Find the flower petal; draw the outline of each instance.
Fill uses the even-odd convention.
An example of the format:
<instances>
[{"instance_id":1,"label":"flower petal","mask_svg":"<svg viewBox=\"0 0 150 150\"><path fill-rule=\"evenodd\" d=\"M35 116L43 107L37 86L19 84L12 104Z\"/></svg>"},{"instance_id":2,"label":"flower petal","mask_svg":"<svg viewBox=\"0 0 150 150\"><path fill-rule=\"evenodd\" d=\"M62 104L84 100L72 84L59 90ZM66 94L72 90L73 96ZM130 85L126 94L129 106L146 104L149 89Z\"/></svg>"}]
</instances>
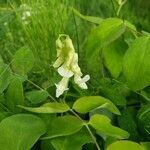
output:
<instances>
[{"instance_id":1,"label":"flower petal","mask_svg":"<svg viewBox=\"0 0 150 150\"><path fill-rule=\"evenodd\" d=\"M73 72L66 67L64 66L62 66L58 68L58 73L63 77L69 78L73 76Z\"/></svg>"},{"instance_id":2,"label":"flower petal","mask_svg":"<svg viewBox=\"0 0 150 150\"><path fill-rule=\"evenodd\" d=\"M64 58L63 60L63 57L58 57L56 61L54 62L53 66L54 68L58 68L63 62Z\"/></svg>"},{"instance_id":3,"label":"flower petal","mask_svg":"<svg viewBox=\"0 0 150 150\"><path fill-rule=\"evenodd\" d=\"M88 89L88 88L85 82L86 82L91 78L89 77L91 76L87 75L82 78L80 77L82 76L76 75L74 77L74 81L80 88L84 89Z\"/></svg>"},{"instance_id":4,"label":"flower petal","mask_svg":"<svg viewBox=\"0 0 150 150\"><path fill-rule=\"evenodd\" d=\"M82 73L80 68L78 64L78 54L76 53L75 52L71 65L72 70L75 74L79 74L77 75L82 76Z\"/></svg>"},{"instance_id":5,"label":"flower petal","mask_svg":"<svg viewBox=\"0 0 150 150\"><path fill-rule=\"evenodd\" d=\"M83 82L88 82L86 81L90 80L90 76L89 75L85 75L82 79Z\"/></svg>"},{"instance_id":6,"label":"flower petal","mask_svg":"<svg viewBox=\"0 0 150 150\"><path fill-rule=\"evenodd\" d=\"M68 86L69 78L62 78L62 80L57 84L55 84L57 89L56 90L56 96L57 98L64 93L64 91L68 90Z\"/></svg>"}]
</instances>

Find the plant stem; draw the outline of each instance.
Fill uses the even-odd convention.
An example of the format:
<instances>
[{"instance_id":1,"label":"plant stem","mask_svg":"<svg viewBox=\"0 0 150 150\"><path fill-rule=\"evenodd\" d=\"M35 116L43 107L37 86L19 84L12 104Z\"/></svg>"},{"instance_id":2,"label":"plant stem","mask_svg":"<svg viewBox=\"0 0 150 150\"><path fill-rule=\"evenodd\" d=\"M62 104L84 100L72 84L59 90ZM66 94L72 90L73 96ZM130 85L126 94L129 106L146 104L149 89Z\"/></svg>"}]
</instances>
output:
<instances>
[{"instance_id":1,"label":"plant stem","mask_svg":"<svg viewBox=\"0 0 150 150\"><path fill-rule=\"evenodd\" d=\"M91 131L88 125L86 124L85 126L89 132L91 136L91 137L93 140L97 148L97 150L101 150L97 142L95 137Z\"/></svg>"},{"instance_id":2,"label":"plant stem","mask_svg":"<svg viewBox=\"0 0 150 150\"><path fill-rule=\"evenodd\" d=\"M86 127L91 137L97 148L97 150L101 150L97 142L95 137L89 127L87 123L85 123L85 127ZM70 111L80 120L83 122L85 122L76 112L71 109Z\"/></svg>"},{"instance_id":3,"label":"plant stem","mask_svg":"<svg viewBox=\"0 0 150 150\"><path fill-rule=\"evenodd\" d=\"M119 7L117 11L117 16L119 16L121 9L123 5L121 5L123 4L119 5Z\"/></svg>"},{"instance_id":4,"label":"plant stem","mask_svg":"<svg viewBox=\"0 0 150 150\"><path fill-rule=\"evenodd\" d=\"M72 10L73 17L75 28L76 35L77 41L77 50L79 58L80 58L80 51L79 42L79 38L78 31L77 24L74 13L73 12Z\"/></svg>"},{"instance_id":5,"label":"plant stem","mask_svg":"<svg viewBox=\"0 0 150 150\"><path fill-rule=\"evenodd\" d=\"M48 94L48 95L54 102L58 102L57 101L50 93L49 95L49 91L48 93L47 90L44 89L33 82L31 80L27 79L25 80L34 86L38 89L44 91L46 91ZM14 75L21 76L19 74L13 73Z\"/></svg>"},{"instance_id":6,"label":"plant stem","mask_svg":"<svg viewBox=\"0 0 150 150\"><path fill-rule=\"evenodd\" d=\"M37 88L41 90L46 91L46 90L42 88L30 80L28 79L25 80L27 81L31 84ZM53 101L57 102L55 98L51 95L48 93L48 95Z\"/></svg>"},{"instance_id":7,"label":"plant stem","mask_svg":"<svg viewBox=\"0 0 150 150\"><path fill-rule=\"evenodd\" d=\"M121 12L122 7L127 1L128 0L124 0L119 6L117 13L117 16L119 16L120 10Z\"/></svg>"},{"instance_id":8,"label":"plant stem","mask_svg":"<svg viewBox=\"0 0 150 150\"><path fill-rule=\"evenodd\" d=\"M117 13L113 0L111 0L112 5L115 15L116 17L117 15Z\"/></svg>"}]
</instances>

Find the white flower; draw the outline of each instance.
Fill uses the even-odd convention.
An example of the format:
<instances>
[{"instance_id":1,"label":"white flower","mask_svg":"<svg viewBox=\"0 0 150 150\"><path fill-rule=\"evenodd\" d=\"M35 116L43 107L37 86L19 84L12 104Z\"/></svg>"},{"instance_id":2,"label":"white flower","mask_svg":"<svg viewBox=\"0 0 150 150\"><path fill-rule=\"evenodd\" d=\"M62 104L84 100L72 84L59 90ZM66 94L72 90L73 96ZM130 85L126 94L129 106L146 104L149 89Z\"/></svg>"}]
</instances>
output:
<instances>
[{"instance_id":1,"label":"white flower","mask_svg":"<svg viewBox=\"0 0 150 150\"><path fill-rule=\"evenodd\" d=\"M57 84L56 85L56 97L58 97L64 93L64 91L68 90L68 86L69 78L62 78L62 80Z\"/></svg>"},{"instance_id":2,"label":"white flower","mask_svg":"<svg viewBox=\"0 0 150 150\"><path fill-rule=\"evenodd\" d=\"M87 75L82 78L80 77L82 76L74 75L74 80L77 85L81 88L84 89L88 89L87 84L86 86L86 82L91 78L89 77L91 76Z\"/></svg>"},{"instance_id":3,"label":"white flower","mask_svg":"<svg viewBox=\"0 0 150 150\"><path fill-rule=\"evenodd\" d=\"M58 68L57 70L59 74L63 77L61 81L57 84L56 85L57 89L56 90L56 97L58 97L63 94L64 91L68 90L68 86L69 78L72 78L70 77L74 76L74 81L79 87L83 89L87 89L88 88L86 82L91 78L89 77L91 76L87 75L82 78L82 74L83 75L80 68L78 64L78 55L75 51L72 41L69 37L68 35L60 35L58 39L56 41L57 56L57 60L54 62L53 66L54 68Z\"/></svg>"},{"instance_id":4,"label":"white flower","mask_svg":"<svg viewBox=\"0 0 150 150\"><path fill-rule=\"evenodd\" d=\"M71 70L64 65L58 68L58 72L62 77L66 77L69 78L73 76L74 74Z\"/></svg>"}]
</instances>

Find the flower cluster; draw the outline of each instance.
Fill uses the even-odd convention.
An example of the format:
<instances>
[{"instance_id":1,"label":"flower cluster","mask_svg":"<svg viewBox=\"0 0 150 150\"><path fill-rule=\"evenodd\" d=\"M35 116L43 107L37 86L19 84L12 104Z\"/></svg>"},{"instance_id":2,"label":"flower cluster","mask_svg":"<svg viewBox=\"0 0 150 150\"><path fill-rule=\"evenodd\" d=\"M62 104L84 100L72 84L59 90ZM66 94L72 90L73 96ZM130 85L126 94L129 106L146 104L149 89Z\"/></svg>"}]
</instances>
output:
<instances>
[{"instance_id":1,"label":"flower cluster","mask_svg":"<svg viewBox=\"0 0 150 150\"><path fill-rule=\"evenodd\" d=\"M72 41L68 35L59 35L58 39L56 40L57 58L57 59L53 65L54 68L58 68L58 73L63 77L61 81L57 84L56 85L56 97L58 97L64 93L64 91L68 90L68 86L69 78L71 78L73 75L74 77L74 81L79 87L83 89L87 89L88 88L86 84L86 82L91 78L89 77L91 76L87 75L82 78L83 75L80 68L78 64L78 55L75 51Z\"/></svg>"},{"instance_id":2,"label":"flower cluster","mask_svg":"<svg viewBox=\"0 0 150 150\"><path fill-rule=\"evenodd\" d=\"M24 24L28 24L29 22L28 18L31 16L31 7L26 4L22 4L21 6L20 4L21 18Z\"/></svg>"}]
</instances>

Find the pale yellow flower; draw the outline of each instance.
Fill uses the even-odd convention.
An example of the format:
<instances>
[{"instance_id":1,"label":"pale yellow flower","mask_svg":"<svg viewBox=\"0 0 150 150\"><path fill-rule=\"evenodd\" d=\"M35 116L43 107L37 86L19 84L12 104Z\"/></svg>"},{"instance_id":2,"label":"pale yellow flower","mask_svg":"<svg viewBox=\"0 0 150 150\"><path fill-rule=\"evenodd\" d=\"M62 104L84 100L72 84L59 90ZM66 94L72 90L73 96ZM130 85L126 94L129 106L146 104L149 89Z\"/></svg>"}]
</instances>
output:
<instances>
[{"instance_id":1,"label":"pale yellow flower","mask_svg":"<svg viewBox=\"0 0 150 150\"><path fill-rule=\"evenodd\" d=\"M68 35L60 35L58 39L56 41L57 59L53 64L54 68L59 68L57 69L58 73L64 78L57 84L56 85L56 97L58 97L63 94L64 91L68 90L68 86L69 78L73 76L74 76L74 81L79 87L83 89L87 89L88 88L86 84L86 82L91 78L89 77L91 76L87 75L82 78L82 74L83 75L80 68L78 64L78 55L75 51L72 41L69 37Z\"/></svg>"}]
</instances>

